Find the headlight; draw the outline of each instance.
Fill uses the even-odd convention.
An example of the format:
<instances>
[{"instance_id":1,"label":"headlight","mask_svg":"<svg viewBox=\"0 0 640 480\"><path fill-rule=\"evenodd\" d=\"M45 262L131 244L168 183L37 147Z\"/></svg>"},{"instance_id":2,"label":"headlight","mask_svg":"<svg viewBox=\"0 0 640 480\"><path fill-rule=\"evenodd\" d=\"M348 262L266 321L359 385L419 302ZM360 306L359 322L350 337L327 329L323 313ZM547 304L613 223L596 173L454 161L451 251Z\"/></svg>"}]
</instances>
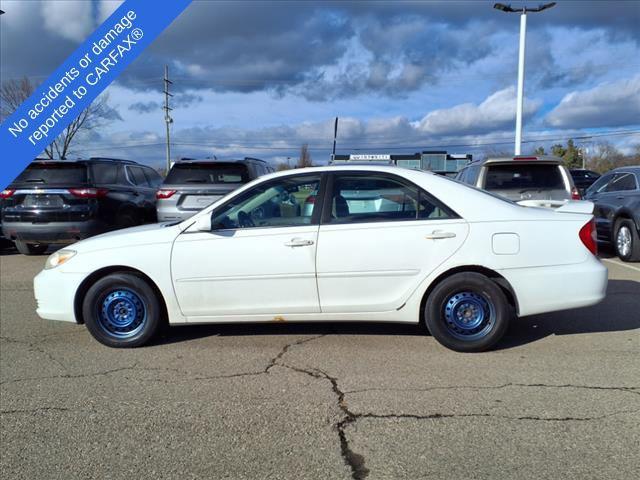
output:
<instances>
[{"instance_id":1,"label":"headlight","mask_svg":"<svg viewBox=\"0 0 640 480\"><path fill-rule=\"evenodd\" d=\"M50 255L46 261L44 269L50 269L55 268L65 263L77 254L75 250L62 249Z\"/></svg>"}]
</instances>

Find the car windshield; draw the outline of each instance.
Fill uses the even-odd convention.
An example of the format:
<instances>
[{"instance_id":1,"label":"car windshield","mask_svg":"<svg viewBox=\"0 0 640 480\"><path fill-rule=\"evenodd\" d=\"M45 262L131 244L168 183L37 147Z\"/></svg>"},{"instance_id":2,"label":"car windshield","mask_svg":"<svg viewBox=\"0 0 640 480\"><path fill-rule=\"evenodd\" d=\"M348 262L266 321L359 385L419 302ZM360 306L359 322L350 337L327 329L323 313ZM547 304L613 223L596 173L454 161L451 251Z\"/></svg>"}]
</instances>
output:
<instances>
[{"instance_id":1,"label":"car windshield","mask_svg":"<svg viewBox=\"0 0 640 480\"><path fill-rule=\"evenodd\" d=\"M248 182L248 174L246 166L241 164L192 163L187 163L183 164L175 164L171 169L164 182L166 184L185 184L189 183L200 184L239 184Z\"/></svg>"},{"instance_id":2,"label":"car windshield","mask_svg":"<svg viewBox=\"0 0 640 480\"><path fill-rule=\"evenodd\" d=\"M485 184L487 190L501 191L510 190L526 191L531 189L560 190L565 190L564 181L560 169L557 164L530 164L515 163L509 164L488 165Z\"/></svg>"},{"instance_id":3,"label":"car windshield","mask_svg":"<svg viewBox=\"0 0 640 480\"><path fill-rule=\"evenodd\" d=\"M15 183L24 183L37 185L42 184L81 184L87 182L87 169L84 164L62 163L46 163L41 164L31 164L16 178Z\"/></svg>"}]
</instances>

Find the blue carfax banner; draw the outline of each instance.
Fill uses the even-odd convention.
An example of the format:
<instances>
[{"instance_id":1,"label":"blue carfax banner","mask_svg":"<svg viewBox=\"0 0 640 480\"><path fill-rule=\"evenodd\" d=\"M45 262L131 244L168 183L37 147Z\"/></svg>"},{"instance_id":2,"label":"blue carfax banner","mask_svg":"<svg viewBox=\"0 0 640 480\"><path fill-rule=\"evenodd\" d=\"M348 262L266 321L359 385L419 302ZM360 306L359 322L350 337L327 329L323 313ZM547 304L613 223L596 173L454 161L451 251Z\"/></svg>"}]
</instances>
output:
<instances>
[{"instance_id":1,"label":"blue carfax banner","mask_svg":"<svg viewBox=\"0 0 640 480\"><path fill-rule=\"evenodd\" d=\"M4 188L74 120L179 14L190 4L191 0L174 0L159 2L155 0L126 0L17 110L0 125L0 191Z\"/></svg>"}]
</instances>

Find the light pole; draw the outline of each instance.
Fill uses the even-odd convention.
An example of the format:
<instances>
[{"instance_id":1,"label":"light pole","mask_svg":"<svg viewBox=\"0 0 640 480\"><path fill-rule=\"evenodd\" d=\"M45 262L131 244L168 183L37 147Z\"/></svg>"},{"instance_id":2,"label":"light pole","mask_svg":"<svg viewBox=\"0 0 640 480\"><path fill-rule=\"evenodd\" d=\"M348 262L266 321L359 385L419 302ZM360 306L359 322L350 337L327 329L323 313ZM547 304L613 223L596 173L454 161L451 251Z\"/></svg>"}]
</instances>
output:
<instances>
[{"instance_id":1,"label":"light pole","mask_svg":"<svg viewBox=\"0 0 640 480\"><path fill-rule=\"evenodd\" d=\"M551 8L556 5L556 2L550 2L552 3L542 4L535 8L526 7L516 8L500 3L493 4L495 9L508 13L521 13L520 24L519 57L518 64L518 74L517 95L516 116L515 155L521 155L522 129L522 120L524 96L524 75L525 57L526 17L528 12L536 13Z\"/></svg>"}]
</instances>

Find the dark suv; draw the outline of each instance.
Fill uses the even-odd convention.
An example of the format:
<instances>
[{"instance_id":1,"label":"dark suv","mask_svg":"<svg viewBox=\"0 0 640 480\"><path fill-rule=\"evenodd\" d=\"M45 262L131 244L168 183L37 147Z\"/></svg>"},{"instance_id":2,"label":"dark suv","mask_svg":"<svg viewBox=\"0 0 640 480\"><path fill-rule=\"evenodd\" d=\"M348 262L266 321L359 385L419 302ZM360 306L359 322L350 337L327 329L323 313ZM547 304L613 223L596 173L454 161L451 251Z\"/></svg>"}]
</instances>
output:
<instances>
[{"instance_id":1,"label":"dark suv","mask_svg":"<svg viewBox=\"0 0 640 480\"><path fill-rule=\"evenodd\" d=\"M585 199L594 202L595 206L594 213L596 220L598 240L612 244L618 256L624 261L640 261L640 166L616 168L603 175L586 190Z\"/></svg>"},{"instance_id":2,"label":"dark suv","mask_svg":"<svg viewBox=\"0 0 640 480\"><path fill-rule=\"evenodd\" d=\"M209 159L202 160L182 159L173 165L157 195L157 216L159 221L179 221L184 220L246 183L265 174L273 172L273 168L265 161L248 157L241 160L222 161Z\"/></svg>"},{"instance_id":3,"label":"dark suv","mask_svg":"<svg viewBox=\"0 0 640 480\"><path fill-rule=\"evenodd\" d=\"M36 160L29 165L1 195L3 204L1 218L3 236L14 241L19 252L25 254L43 254L49 244L66 244L107 231L155 221L155 194L163 179L155 170L131 161L99 158L86 160L68 161Z\"/></svg>"}]
</instances>

